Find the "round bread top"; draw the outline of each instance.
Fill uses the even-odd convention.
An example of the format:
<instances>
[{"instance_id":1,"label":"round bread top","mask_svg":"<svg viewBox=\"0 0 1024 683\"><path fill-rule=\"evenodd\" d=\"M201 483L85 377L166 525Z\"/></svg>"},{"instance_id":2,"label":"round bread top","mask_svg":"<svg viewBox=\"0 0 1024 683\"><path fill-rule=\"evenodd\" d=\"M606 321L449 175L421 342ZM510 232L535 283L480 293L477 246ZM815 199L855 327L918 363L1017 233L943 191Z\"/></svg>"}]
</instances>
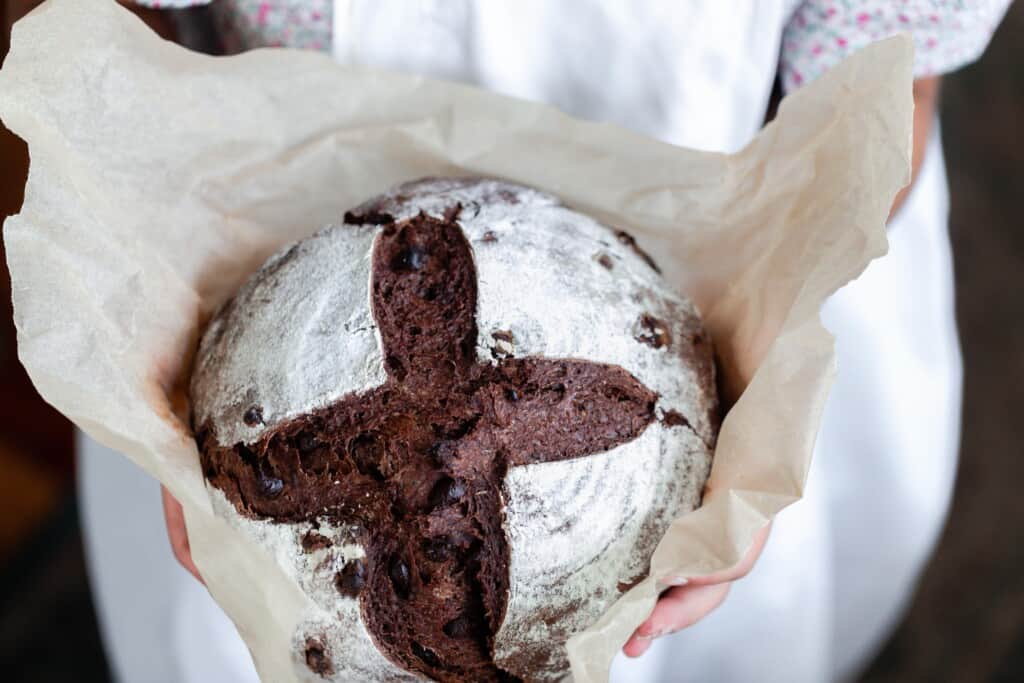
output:
<instances>
[{"instance_id":1,"label":"round bread top","mask_svg":"<svg viewBox=\"0 0 1024 683\"><path fill-rule=\"evenodd\" d=\"M386 374L379 330L370 307L371 262L374 243L386 219L403 220L421 214L442 219L458 206L457 223L471 246L476 269L476 355L481 362L494 364L499 357L573 358L620 366L659 395L659 412L677 411L705 442L714 441L716 400L710 344L694 306L664 283L653 260L623 231L609 229L538 190L501 181L472 179L432 179L409 183L346 214L345 226L330 226L274 255L213 318L202 339L191 386L194 424L210 426L218 444L252 443L280 423L331 404L348 393L361 392L384 385Z\"/></svg>"},{"instance_id":2,"label":"round bread top","mask_svg":"<svg viewBox=\"0 0 1024 683\"><path fill-rule=\"evenodd\" d=\"M218 510L281 558L323 611L297 639L307 667L319 677L460 681L556 680L566 669L562 645L646 572L647 557L674 517L697 506L710 464L716 405L711 345L691 304L664 285L652 260L624 232L610 230L535 190L492 180L442 179L409 183L346 214L344 225L332 226L272 257L216 316L202 338L192 384L193 414L205 477L217 492ZM311 566L310 552L330 554Z\"/></svg>"}]
</instances>

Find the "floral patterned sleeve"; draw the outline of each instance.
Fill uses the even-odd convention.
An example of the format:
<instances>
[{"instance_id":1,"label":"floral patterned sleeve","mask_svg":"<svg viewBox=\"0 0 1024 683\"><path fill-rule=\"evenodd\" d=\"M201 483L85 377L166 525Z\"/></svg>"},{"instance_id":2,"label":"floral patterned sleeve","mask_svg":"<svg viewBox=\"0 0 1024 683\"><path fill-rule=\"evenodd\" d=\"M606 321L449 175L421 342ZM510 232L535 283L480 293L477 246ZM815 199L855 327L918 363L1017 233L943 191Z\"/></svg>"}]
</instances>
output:
<instances>
[{"instance_id":1,"label":"floral patterned sleeve","mask_svg":"<svg viewBox=\"0 0 1024 683\"><path fill-rule=\"evenodd\" d=\"M915 78L936 75L951 71L975 60L982 54L1011 1L1009 0L804 0L797 8L784 31L781 55L781 76L784 89L790 91L813 79L865 45L900 32L909 32L915 43Z\"/></svg>"},{"instance_id":2,"label":"floral patterned sleeve","mask_svg":"<svg viewBox=\"0 0 1024 683\"><path fill-rule=\"evenodd\" d=\"M131 0L136 4L155 9L177 9L209 4L212 0Z\"/></svg>"},{"instance_id":3,"label":"floral patterned sleeve","mask_svg":"<svg viewBox=\"0 0 1024 683\"><path fill-rule=\"evenodd\" d=\"M211 6L212 16L224 50L229 54L259 47L291 47L326 51L330 49L331 41L333 0L219 0ZM133 0L136 4L152 8L176 9L210 4L212 0Z\"/></svg>"}]
</instances>

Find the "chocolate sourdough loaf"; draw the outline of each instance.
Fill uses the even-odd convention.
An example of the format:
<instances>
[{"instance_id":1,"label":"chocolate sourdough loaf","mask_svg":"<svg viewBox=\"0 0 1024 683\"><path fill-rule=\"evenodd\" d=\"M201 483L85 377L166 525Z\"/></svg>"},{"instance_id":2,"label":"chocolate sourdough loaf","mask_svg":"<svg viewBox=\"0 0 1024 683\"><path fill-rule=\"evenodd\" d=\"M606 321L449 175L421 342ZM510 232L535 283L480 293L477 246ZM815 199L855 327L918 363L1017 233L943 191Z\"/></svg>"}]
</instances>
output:
<instances>
[{"instance_id":1,"label":"chocolate sourdough loaf","mask_svg":"<svg viewBox=\"0 0 1024 683\"><path fill-rule=\"evenodd\" d=\"M716 400L712 346L693 306L666 286L653 262L627 234L610 230L533 189L492 180L438 179L409 183L346 214L343 225L329 227L273 256L216 315L201 340L191 387L194 428L216 512L266 548L311 600L294 638L297 673L302 679L344 681L552 681L566 675L565 640L585 628L646 572L653 549L674 518L698 506L716 435Z\"/></svg>"}]
</instances>

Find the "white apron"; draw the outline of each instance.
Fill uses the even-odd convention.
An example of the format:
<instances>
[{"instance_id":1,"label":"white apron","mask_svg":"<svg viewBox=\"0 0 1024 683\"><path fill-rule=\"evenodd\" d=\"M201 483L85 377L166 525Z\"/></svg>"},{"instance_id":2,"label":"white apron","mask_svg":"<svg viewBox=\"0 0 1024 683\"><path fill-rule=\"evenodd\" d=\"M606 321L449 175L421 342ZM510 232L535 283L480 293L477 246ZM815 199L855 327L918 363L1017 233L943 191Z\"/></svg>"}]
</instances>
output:
<instances>
[{"instance_id":1,"label":"white apron","mask_svg":"<svg viewBox=\"0 0 1024 683\"><path fill-rule=\"evenodd\" d=\"M951 257L946 233L947 193L938 135L934 136L914 191L889 228L890 253L827 303L823 319L836 336L840 373L826 409L806 498L781 513L755 571L736 584L722 608L694 627L659 641L640 660L616 659L612 681L777 681L817 683L849 677L876 650L895 623L936 540L949 505L957 456L961 371L953 312ZM339 60L445 77L553 105L579 117L616 123L678 145L734 152L759 129L775 73L781 33L794 0L725 3L718 0L558 3L542 0L505 3L468 1L336 1L334 53ZM82 437L80 441L80 487L87 553L101 626L114 672L126 683L201 683L257 680L247 652L231 624L200 585L175 564L166 539L157 484L119 456Z\"/></svg>"}]
</instances>

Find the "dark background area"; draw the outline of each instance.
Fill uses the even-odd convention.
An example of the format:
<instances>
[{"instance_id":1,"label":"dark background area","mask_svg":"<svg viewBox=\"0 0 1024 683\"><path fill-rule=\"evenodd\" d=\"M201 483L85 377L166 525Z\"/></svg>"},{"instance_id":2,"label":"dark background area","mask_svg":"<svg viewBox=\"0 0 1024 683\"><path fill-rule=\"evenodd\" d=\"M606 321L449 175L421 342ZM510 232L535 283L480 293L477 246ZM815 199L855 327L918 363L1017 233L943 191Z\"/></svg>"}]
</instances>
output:
<instances>
[{"instance_id":1,"label":"dark background area","mask_svg":"<svg viewBox=\"0 0 1024 683\"><path fill-rule=\"evenodd\" d=\"M1024 419L1019 417L1024 377L1024 219L1024 4L1018 2L1009 12L983 60L945 79L941 110L944 142L952 197L951 230L956 268L957 310L965 363L965 392L961 462L952 513L938 549L925 574L907 617L862 680L872 683L918 681L1024 681L1024 545L1017 540L1024 537ZM0 415L0 669L3 680L21 682L110 681L97 630L83 560L74 495L74 457L71 425L39 398L17 359L7 268L0 266ZM28 164L25 145L0 126L0 219L18 211ZM6 54L9 16L0 16L0 55ZM7 0L0 8L8 12L31 0Z\"/></svg>"}]
</instances>

